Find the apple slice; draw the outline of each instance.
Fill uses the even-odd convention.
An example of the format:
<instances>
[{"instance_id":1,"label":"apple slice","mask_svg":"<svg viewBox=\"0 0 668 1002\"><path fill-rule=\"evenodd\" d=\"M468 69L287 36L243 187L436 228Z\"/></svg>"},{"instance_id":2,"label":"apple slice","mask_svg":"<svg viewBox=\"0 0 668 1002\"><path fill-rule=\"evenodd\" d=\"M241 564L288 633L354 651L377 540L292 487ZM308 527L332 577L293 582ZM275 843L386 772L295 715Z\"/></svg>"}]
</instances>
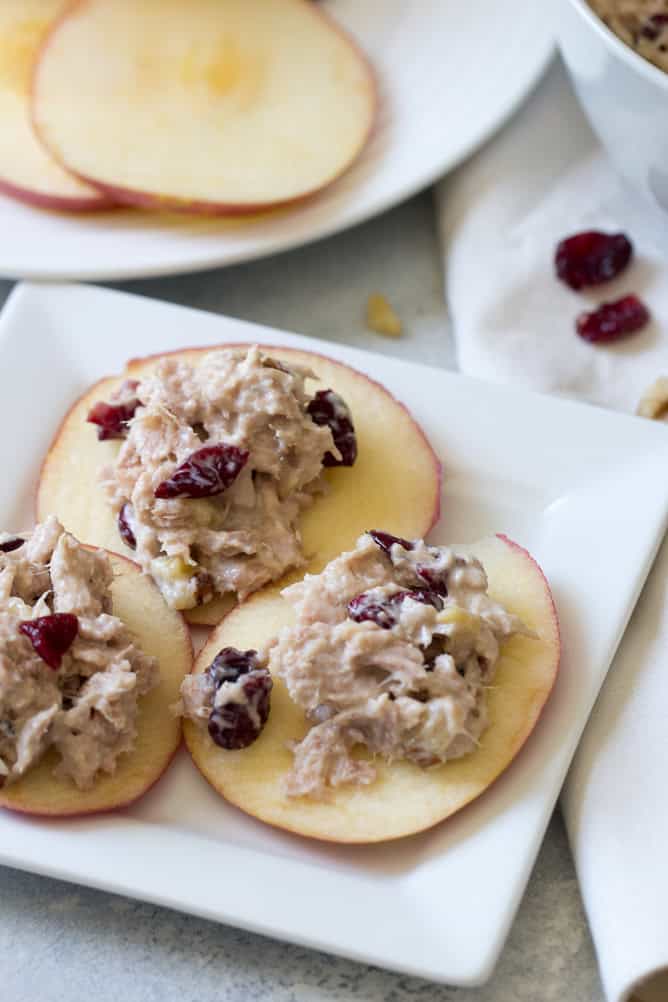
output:
<instances>
[{"instance_id":1,"label":"apple slice","mask_svg":"<svg viewBox=\"0 0 668 1002\"><path fill-rule=\"evenodd\" d=\"M221 214L247 213L305 198L336 179L359 154L370 132L376 108L376 87L370 67L353 42L308 0L163 0L159 3L138 3L134 0L79 0L56 26L43 49L34 77L33 120L41 139L59 162L118 201L139 206Z\"/></svg>"},{"instance_id":2,"label":"apple slice","mask_svg":"<svg viewBox=\"0 0 668 1002\"><path fill-rule=\"evenodd\" d=\"M59 817L89 814L124 807L134 802L152 787L168 767L181 742L181 727L169 708L178 699L181 682L192 666L192 647L188 629L181 615L166 606L158 589L136 564L116 554L110 554L114 575L112 587L113 611L131 630L144 652L158 658L160 670L160 684L139 700L138 732L134 750L119 757L114 774L101 774L91 790L81 791L68 779L54 778L53 769L57 761L56 752L49 752L40 764L15 783L0 789L0 806L26 814Z\"/></svg>"},{"instance_id":3,"label":"apple slice","mask_svg":"<svg viewBox=\"0 0 668 1002\"><path fill-rule=\"evenodd\" d=\"M560 656L560 641L558 619L549 586L538 565L524 549L504 537L494 537L469 547L456 547L481 559L488 574L490 595L520 617L539 639L515 636L504 645L493 685L488 692L489 725L475 753L427 770L403 760L389 765L376 759L377 779L368 787L336 787L327 801L285 797L283 783L292 763L289 742L302 739L309 729L302 712L290 699L282 682L275 678L269 720L256 743L239 752L221 751L205 731L186 719L183 733L195 764L212 786L229 802L267 823L305 836L341 843L369 843L395 839L425 830L453 814L482 793L512 761L532 731L555 682ZM204 671L222 647L257 648L268 642L281 628L294 622L293 607L274 590L256 595L229 614L212 634L196 661L195 672Z\"/></svg>"},{"instance_id":4,"label":"apple slice","mask_svg":"<svg viewBox=\"0 0 668 1002\"><path fill-rule=\"evenodd\" d=\"M379 384L346 365L316 354L291 349L268 347L264 350L287 363L311 368L320 379L320 387L333 388L349 403L355 423L359 453L354 467L326 470L329 492L304 513L300 522L305 554L313 556L308 565L291 575L301 577L305 571L316 573L338 553L351 547L362 532L381 524L398 535L416 538L428 532L439 516L441 479L440 464L424 435L406 409ZM37 518L55 513L65 527L82 541L133 555L121 541L115 521L98 482L98 469L113 460L120 446L117 441L98 442L94 427L85 421L94 402L107 399L124 378L140 379L154 369L162 355L130 361L123 376L98 382L71 409L57 433L44 462L37 494ZM234 603L230 595L200 608L188 611L188 621L215 626ZM192 364L199 364L213 348L183 350L174 354Z\"/></svg>"},{"instance_id":5,"label":"apple slice","mask_svg":"<svg viewBox=\"0 0 668 1002\"><path fill-rule=\"evenodd\" d=\"M35 136L30 119L30 83L36 57L50 26L68 5L66 0L4 0L0 7L0 162L0 191L22 201L39 207L75 211L89 211L103 209L113 204L109 197L69 173L48 154Z\"/></svg>"}]
</instances>

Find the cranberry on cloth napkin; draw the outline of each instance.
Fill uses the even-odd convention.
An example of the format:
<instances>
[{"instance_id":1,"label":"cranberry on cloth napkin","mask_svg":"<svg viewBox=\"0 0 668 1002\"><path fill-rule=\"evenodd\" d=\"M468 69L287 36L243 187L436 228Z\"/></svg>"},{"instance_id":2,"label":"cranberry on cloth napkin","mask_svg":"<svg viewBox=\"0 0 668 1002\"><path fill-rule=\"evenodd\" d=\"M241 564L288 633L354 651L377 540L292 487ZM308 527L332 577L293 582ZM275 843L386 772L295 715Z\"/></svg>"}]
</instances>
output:
<instances>
[{"instance_id":1,"label":"cranberry on cloth napkin","mask_svg":"<svg viewBox=\"0 0 668 1002\"><path fill-rule=\"evenodd\" d=\"M437 202L448 300L460 369L472 376L577 398L633 413L648 387L660 376L668 376L668 215L645 205L617 176L579 107L559 61L509 126L438 187ZM626 1002L636 990L640 999L668 1001L668 978L643 986L642 981L668 967L668 540L661 549L585 733L563 793L562 804L606 993L610 1002ZM583 230L627 233L636 251L630 266L617 279L578 294L556 279L553 264L556 245L565 237ZM656 319L642 331L612 345L592 345L575 335L575 316L628 293L638 294Z\"/></svg>"}]
</instances>

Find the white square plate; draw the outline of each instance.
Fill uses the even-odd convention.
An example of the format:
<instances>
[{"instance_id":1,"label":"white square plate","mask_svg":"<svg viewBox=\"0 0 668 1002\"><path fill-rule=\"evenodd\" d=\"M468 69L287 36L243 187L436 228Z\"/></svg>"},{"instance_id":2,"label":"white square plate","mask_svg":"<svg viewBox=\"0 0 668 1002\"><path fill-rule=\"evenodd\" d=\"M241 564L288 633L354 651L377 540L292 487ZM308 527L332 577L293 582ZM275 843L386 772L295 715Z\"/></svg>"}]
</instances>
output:
<instances>
[{"instance_id":1,"label":"white square plate","mask_svg":"<svg viewBox=\"0 0 668 1002\"><path fill-rule=\"evenodd\" d=\"M665 427L572 403L489 385L331 343L324 351L377 378L412 409L443 461L445 472L444 515L432 538L438 542L466 541L501 530L532 550L552 584L562 624L564 649L560 678L539 725L513 766L476 802L434 830L387 846L339 847L311 842L271 829L226 805L204 782L183 752L157 787L135 807L113 815L63 822L30 820L4 811L0 817L0 862L155 902L266 934L452 984L474 985L489 977L512 920L574 749L664 531L668 506L668 440ZM120 370L128 357L186 346L234 341L283 344L323 351L321 342L97 288L25 285L13 294L0 321L0 420L8 432L0 438L0 526L21 529L32 517L31 502L41 458L67 406L95 379Z\"/></svg>"}]
</instances>

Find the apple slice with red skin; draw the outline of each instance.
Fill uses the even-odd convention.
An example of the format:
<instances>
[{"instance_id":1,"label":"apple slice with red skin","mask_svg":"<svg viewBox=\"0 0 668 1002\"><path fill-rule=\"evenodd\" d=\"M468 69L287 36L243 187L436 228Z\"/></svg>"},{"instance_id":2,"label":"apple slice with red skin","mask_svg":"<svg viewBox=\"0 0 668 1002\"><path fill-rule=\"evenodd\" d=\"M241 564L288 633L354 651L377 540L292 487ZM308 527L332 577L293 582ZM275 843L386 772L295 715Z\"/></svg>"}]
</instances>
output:
<instances>
[{"instance_id":1,"label":"apple slice with red skin","mask_svg":"<svg viewBox=\"0 0 668 1002\"><path fill-rule=\"evenodd\" d=\"M0 161L0 192L37 207L77 212L96 211L110 207L114 204L112 199L69 173L46 151L34 133L30 117L30 97L32 72L40 48L51 26L69 5L67 0L4 0L0 6Z\"/></svg>"},{"instance_id":2,"label":"apple slice with red skin","mask_svg":"<svg viewBox=\"0 0 668 1002\"><path fill-rule=\"evenodd\" d=\"M136 564L121 556L110 553L115 578L111 587L114 614L128 626L142 651L159 659L160 681L156 687L140 698L136 741L132 752L119 756L114 774L101 773L90 790L81 790L68 778L57 778L52 774L59 757L50 750L39 764L19 780L0 789L0 807L31 815L58 817L77 816L120 809L134 802L155 785L169 765L181 742L181 725L169 709L178 700L181 682L192 667L193 653L189 630L181 615L166 606L158 589Z\"/></svg>"},{"instance_id":3,"label":"apple slice with red skin","mask_svg":"<svg viewBox=\"0 0 668 1002\"><path fill-rule=\"evenodd\" d=\"M302 739L309 729L302 710L290 700L284 684L275 677L268 722L257 740L243 751L223 751L210 739L207 730L186 719L183 732L194 763L206 779L229 802L266 823L305 836L341 843L372 843L396 839L425 830L455 813L481 794L508 767L533 730L556 679L560 657L560 638L557 614L548 583L538 565L523 548L500 535L457 550L478 556L488 573L490 595L522 619L523 623L537 634L537 639L515 635L503 645L495 679L487 694L489 723L477 750L462 758L426 770L405 760L388 764L376 758L377 778L370 786L341 786L332 790L329 799L289 798L284 794L284 782L293 760L288 743ZM294 622L293 608L275 589L252 597L229 614L214 631L196 661L194 672L204 672L221 648L257 649L271 640L281 628Z\"/></svg>"},{"instance_id":4,"label":"apple slice with red skin","mask_svg":"<svg viewBox=\"0 0 668 1002\"><path fill-rule=\"evenodd\" d=\"M232 215L254 212L304 199L336 180L356 159L371 132L377 101L375 81L368 63L351 39L308 0L167 0L149 4L128 0L77 0L49 36L34 75L33 124L46 147L60 163L119 202L149 208Z\"/></svg>"},{"instance_id":5,"label":"apple slice with red skin","mask_svg":"<svg viewBox=\"0 0 668 1002\"><path fill-rule=\"evenodd\" d=\"M346 365L314 353L285 348L262 346L264 352L288 364L309 367L320 379L309 387L332 388L344 398L352 411L358 442L358 458L353 468L329 468L325 474L329 489L300 518L304 552L311 560L282 581L283 586L307 572L316 573L336 555L351 547L364 530L381 524L400 537L423 537L438 519L440 511L441 471L439 462L425 436L403 405L378 383ZM80 540L133 556L120 537L116 522L97 478L100 467L113 462L121 444L117 441L98 441L95 427L85 421L94 402L107 399L125 378L140 380L152 372L164 355L132 360L122 376L100 381L75 403L61 424L44 462L37 493L37 519L53 514ZM227 596L185 613L189 622L215 626L235 603L232 596ZM200 364L209 352L221 348L248 349L248 343L189 349L171 354L194 365Z\"/></svg>"}]
</instances>

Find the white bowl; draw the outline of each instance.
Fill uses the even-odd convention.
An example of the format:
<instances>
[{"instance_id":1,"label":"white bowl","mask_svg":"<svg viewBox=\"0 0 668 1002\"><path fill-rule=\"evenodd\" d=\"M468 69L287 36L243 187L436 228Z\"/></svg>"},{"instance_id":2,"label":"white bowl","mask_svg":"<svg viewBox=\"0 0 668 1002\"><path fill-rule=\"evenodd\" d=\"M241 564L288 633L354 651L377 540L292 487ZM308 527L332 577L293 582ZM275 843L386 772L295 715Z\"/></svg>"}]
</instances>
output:
<instances>
[{"instance_id":1,"label":"white bowl","mask_svg":"<svg viewBox=\"0 0 668 1002\"><path fill-rule=\"evenodd\" d=\"M558 30L560 48L580 101L593 127L621 173L652 202L668 212L668 74L647 61L609 30L584 0L563 0Z\"/></svg>"}]
</instances>

